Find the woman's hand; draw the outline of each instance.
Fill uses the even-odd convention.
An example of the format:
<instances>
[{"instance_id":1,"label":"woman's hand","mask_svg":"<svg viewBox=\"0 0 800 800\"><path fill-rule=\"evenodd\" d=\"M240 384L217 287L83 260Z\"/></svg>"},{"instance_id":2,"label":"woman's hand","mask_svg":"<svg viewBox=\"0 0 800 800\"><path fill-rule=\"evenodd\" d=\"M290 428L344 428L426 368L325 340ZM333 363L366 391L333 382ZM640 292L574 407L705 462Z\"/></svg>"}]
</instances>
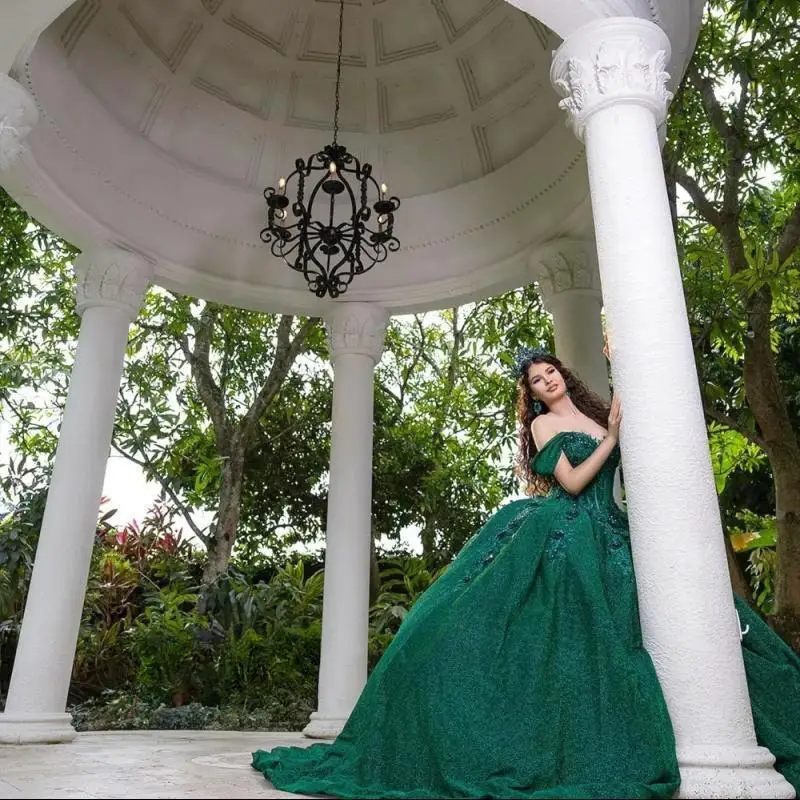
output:
<instances>
[{"instance_id":1,"label":"woman's hand","mask_svg":"<svg viewBox=\"0 0 800 800\"><path fill-rule=\"evenodd\" d=\"M618 394L614 394L612 400L608 421L608 436L616 442L619 440L619 431L622 418L622 411Z\"/></svg>"}]
</instances>

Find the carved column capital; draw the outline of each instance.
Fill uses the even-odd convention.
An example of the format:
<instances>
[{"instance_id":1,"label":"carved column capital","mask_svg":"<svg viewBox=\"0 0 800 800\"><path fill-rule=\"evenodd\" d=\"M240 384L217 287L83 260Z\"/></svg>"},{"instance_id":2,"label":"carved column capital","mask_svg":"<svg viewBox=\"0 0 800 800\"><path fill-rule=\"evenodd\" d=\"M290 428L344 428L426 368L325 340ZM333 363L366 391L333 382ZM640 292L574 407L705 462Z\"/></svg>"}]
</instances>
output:
<instances>
[{"instance_id":1,"label":"carved column capital","mask_svg":"<svg viewBox=\"0 0 800 800\"><path fill-rule=\"evenodd\" d=\"M654 23L635 17L615 17L590 23L573 32L555 52L551 69L551 82L563 99L558 106L568 112L571 123L579 139L583 138L587 120L599 110L620 103L641 105L651 110L659 126L664 121L672 94L666 87L670 76L665 70L670 57L671 45L665 32Z\"/></svg>"},{"instance_id":2,"label":"carved column capital","mask_svg":"<svg viewBox=\"0 0 800 800\"><path fill-rule=\"evenodd\" d=\"M355 354L368 356L377 364L382 355L385 335L389 317L388 312L383 307L368 303L348 302L335 303L325 319L332 359L344 354Z\"/></svg>"},{"instance_id":3,"label":"carved column capital","mask_svg":"<svg viewBox=\"0 0 800 800\"><path fill-rule=\"evenodd\" d=\"M600 303L602 296L594 242L575 240L564 240L552 244L544 250L533 253L531 257L531 270L534 279L537 283L546 308L552 311L551 307L555 299L567 292L595 295Z\"/></svg>"},{"instance_id":4,"label":"carved column capital","mask_svg":"<svg viewBox=\"0 0 800 800\"><path fill-rule=\"evenodd\" d=\"M28 92L15 80L5 74L0 74L0 172L8 169L25 150L24 141L37 122L39 115L35 102Z\"/></svg>"},{"instance_id":5,"label":"carved column capital","mask_svg":"<svg viewBox=\"0 0 800 800\"><path fill-rule=\"evenodd\" d=\"M152 279L154 271L154 263L139 254L119 247L109 246L82 253L74 263L77 280L76 293L78 313L82 315L87 308L98 306L117 308L124 311L132 321L138 314L146 291Z\"/></svg>"}]
</instances>

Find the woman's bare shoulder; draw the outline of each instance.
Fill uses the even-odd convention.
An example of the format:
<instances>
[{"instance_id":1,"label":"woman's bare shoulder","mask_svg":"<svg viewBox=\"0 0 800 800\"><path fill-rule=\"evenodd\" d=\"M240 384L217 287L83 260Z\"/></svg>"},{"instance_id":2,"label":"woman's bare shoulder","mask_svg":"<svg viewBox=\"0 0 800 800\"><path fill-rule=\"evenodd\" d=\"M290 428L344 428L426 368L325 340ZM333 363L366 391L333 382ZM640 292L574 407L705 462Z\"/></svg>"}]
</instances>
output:
<instances>
[{"instance_id":1,"label":"woman's bare shoulder","mask_svg":"<svg viewBox=\"0 0 800 800\"><path fill-rule=\"evenodd\" d=\"M536 417L531 424L531 430L537 450L541 450L553 436L560 432L552 420L548 419L551 415L547 414L543 414Z\"/></svg>"}]
</instances>

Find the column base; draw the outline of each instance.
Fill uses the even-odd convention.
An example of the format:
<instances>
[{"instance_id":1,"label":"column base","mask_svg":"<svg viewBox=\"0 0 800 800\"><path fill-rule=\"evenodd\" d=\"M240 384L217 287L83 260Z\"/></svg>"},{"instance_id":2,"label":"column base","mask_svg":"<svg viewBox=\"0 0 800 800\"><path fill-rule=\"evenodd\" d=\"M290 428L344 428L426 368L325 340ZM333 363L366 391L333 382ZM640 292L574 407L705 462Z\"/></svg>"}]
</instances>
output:
<instances>
[{"instance_id":1,"label":"column base","mask_svg":"<svg viewBox=\"0 0 800 800\"><path fill-rule=\"evenodd\" d=\"M76 732L72 725L72 716L67 713L0 713L0 744L10 745L31 744L50 744L71 742L75 737Z\"/></svg>"},{"instance_id":2,"label":"column base","mask_svg":"<svg viewBox=\"0 0 800 800\"><path fill-rule=\"evenodd\" d=\"M328 716L317 711L311 714L309 723L302 731L303 735L308 738L333 740L340 734L348 718Z\"/></svg>"},{"instance_id":3,"label":"column base","mask_svg":"<svg viewBox=\"0 0 800 800\"><path fill-rule=\"evenodd\" d=\"M710 800L717 798L795 798L795 789L774 767L775 758L769 750L758 746L739 748L712 746L677 749L681 778L681 785L677 798L701 798Z\"/></svg>"}]
</instances>

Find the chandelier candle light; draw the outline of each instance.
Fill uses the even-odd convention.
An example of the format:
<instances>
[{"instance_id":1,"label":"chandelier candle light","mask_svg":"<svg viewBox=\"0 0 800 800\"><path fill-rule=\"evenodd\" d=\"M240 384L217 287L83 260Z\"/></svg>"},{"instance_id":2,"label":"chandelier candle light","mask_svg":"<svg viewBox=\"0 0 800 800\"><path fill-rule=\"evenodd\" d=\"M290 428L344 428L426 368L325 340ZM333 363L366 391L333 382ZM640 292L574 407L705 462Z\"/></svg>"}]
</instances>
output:
<instances>
[{"instance_id":1,"label":"chandelier candle light","mask_svg":"<svg viewBox=\"0 0 800 800\"><path fill-rule=\"evenodd\" d=\"M387 184L378 185L370 163L362 163L338 142L343 32L344 0L340 0L339 27L333 142L306 160L299 158L295 160L295 170L285 179L280 177L277 190L271 186L264 191L267 208L267 227L261 231L261 239L271 246L272 254L285 260L289 267L303 274L311 291L318 297L337 298L345 292L355 276L365 272L386 259L389 253L398 251L401 243L394 235L394 214L400 206L400 199L388 196ZM291 202L287 192L295 183L294 198ZM295 221L289 220L289 206ZM370 205L369 196L378 199Z\"/></svg>"}]
</instances>

